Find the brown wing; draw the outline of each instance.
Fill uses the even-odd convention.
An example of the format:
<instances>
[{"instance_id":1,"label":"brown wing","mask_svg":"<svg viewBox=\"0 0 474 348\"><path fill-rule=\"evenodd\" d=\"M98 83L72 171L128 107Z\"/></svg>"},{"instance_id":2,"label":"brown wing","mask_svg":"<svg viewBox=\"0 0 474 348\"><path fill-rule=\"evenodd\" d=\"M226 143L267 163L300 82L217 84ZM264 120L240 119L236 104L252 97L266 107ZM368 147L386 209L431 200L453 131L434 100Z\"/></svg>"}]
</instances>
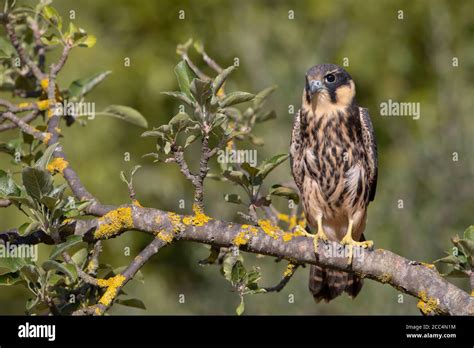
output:
<instances>
[{"instance_id":1,"label":"brown wing","mask_svg":"<svg viewBox=\"0 0 474 348\"><path fill-rule=\"evenodd\" d=\"M298 110L294 120L291 140L290 153L290 163L292 172L295 182L301 192L302 189L303 177L303 171L302 154L303 150L302 145L303 140L301 136L300 125L300 116L302 111Z\"/></svg>"},{"instance_id":2,"label":"brown wing","mask_svg":"<svg viewBox=\"0 0 474 348\"><path fill-rule=\"evenodd\" d=\"M368 158L369 168L369 201L373 201L375 196L376 191L378 171L377 150L377 146L375 137L375 133L371 121L370 116L367 109L359 107L359 115L361 123L363 139L364 148Z\"/></svg>"}]
</instances>

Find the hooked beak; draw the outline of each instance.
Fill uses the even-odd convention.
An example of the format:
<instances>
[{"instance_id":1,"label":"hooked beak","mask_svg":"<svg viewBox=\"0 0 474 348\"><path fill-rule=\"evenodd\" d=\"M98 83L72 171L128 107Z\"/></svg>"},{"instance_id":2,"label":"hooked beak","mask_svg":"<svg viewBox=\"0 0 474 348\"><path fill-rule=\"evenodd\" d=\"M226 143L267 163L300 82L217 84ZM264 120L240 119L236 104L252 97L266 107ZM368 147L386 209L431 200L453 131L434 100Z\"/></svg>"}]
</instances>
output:
<instances>
[{"instance_id":1,"label":"hooked beak","mask_svg":"<svg viewBox=\"0 0 474 348\"><path fill-rule=\"evenodd\" d=\"M312 80L309 85L311 94L315 94L315 93L320 91L324 89L325 88L322 82L318 80Z\"/></svg>"}]
</instances>

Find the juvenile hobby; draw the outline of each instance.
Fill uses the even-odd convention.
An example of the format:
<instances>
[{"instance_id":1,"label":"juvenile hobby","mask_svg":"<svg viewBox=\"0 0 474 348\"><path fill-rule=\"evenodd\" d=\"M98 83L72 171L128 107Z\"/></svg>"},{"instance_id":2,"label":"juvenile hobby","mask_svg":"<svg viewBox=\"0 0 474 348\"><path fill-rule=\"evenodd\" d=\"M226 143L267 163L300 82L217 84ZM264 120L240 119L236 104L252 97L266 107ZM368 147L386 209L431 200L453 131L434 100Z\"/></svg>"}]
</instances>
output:
<instances>
[{"instance_id":1,"label":"juvenile hobby","mask_svg":"<svg viewBox=\"0 0 474 348\"><path fill-rule=\"evenodd\" d=\"M372 247L372 241L365 241L364 233L368 203L374 199L377 182L377 149L373 129L368 110L357 105L355 98L355 84L351 77L343 68L333 64L323 64L312 67L306 74L301 108L294 119L291 143L291 164L293 177L299 190L308 226L317 233L313 236L316 252L319 241L336 241L346 246L349 251L349 262L351 262L353 247ZM345 272L312 265L310 269L309 289L317 303L322 300L330 301L344 292L355 298L362 286L362 280L353 273Z\"/></svg>"}]
</instances>

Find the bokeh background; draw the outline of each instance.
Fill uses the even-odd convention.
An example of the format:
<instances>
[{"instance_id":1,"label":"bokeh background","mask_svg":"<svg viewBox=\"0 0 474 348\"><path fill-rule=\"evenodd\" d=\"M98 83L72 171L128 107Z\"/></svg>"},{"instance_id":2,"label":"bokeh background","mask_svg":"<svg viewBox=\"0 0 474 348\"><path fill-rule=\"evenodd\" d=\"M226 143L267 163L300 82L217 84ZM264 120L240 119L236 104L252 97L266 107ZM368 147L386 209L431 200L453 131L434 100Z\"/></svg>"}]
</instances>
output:
<instances>
[{"instance_id":1,"label":"bokeh background","mask_svg":"<svg viewBox=\"0 0 474 348\"><path fill-rule=\"evenodd\" d=\"M327 62L342 65L345 57L349 60L348 70L356 82L358 103L370 109L379 145L379 179L376 199L370 206L366 236L375 241L376 247L388 249L411 259L430 262L442 256L450 247L449 238L472 224L474 157L473 97L474 65L474 3L469 1L328 1L190 1L60 0L53 4L65 18L74 9L77 24L99 37L95 48L74 50L58 82L66 88L72 80L106 70L114 73L88 97L99 109L110 104L130 105L144 114L151 126L159 126L177 113L178 103L159 92L178 89L172 67L179 61L175 46L191 37L202 41L207 52L223 66L230 66L237 56L241 67L232 76L227 89L255 92L276 83L279 87L267 106L276 110L279 118L256 128L256 134L264 138L265 146L258 148L258 161L288 150L293 115L288 113L289 105L300 106L304 72L312 65ZM89 190L105 203L120 204L128 201L128 191L118 176L121 170L128 171L138 164L142 165L135 178L137 197L143 205L181 212L190 212L193 189L174 165L154 164L142 155L154 150L154 139L139 137L143 130L115 119L96 119L84 127L77 125L63 129L63 145L72 164ZM176 243L162 250L143 269L146 283L132 282L124 288L128 294L142 299L147 306L146 312L116 305L111 314L233 314L239 300L216 266L202 267L196 262L208 255L206 246L187 243ZM307 289L308 268L300 269L282 292L246 297L246 314L417 314L416 301L408 296L401 298L395 289L368 280L355 301L343 296L328 304L315 304ZM128 264L150 238L131 232L104 243L103 261L118 267ZM206 210L213 217L238 221L235 206L224 202L223 193L242 193L235 186L209 181L206 186ZM23 314L28 291L20 287L1 287L0 292L0 314ZM417 120L407 117L381 117L379 104L389 99L401 102L420 102L422 116ZM262 266L262 285L269 286L277 282L285 268L284 262L276 263L270 257L258 258L248 254L244 264ZM19 226L25 220L14 208L0 209L0 230ZM269 177L269 185L291 179L287 161ZM0 168L9 167L8 159L0 154ZM17 136L14 132L0 134L2 141ZM41 247L41 258L46 258L51 248ZM131 67L124 67L124 57L130 57ZM187 203L184 210L177 206L182 198ZM453 280L467 290L467 281ZM178 19L179 10L185 10L185 20ZM131 247L131 256L124 256L125 247ZM178 302L180 294L185 294L185 303ZM126 151L132 156L129 162L124 160ZM459 66L453 66L453 57L458 57ZM294 11L294 19L289 19L289 11ZM17 1L33 5L35 1Z\"/></svg>"}]
</instances>

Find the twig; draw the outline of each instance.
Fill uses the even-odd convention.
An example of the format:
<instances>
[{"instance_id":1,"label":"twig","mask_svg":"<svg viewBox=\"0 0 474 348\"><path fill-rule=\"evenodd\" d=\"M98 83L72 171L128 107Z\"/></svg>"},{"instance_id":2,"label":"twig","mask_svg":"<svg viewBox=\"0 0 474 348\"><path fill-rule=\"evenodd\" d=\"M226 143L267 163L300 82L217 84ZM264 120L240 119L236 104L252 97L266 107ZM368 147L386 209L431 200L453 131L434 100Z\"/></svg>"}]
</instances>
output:
<instances>
[{"instance_id":1,"label":"twig","mask_svg":"<svg viewBox=\"0 0 474 348\"><path fill-rule=\"evenodd\" d=\"M73 313L73 315L84 315L83 313L87 314L102 315L109 309L122 288L131 280L144 264L166 244L163 240L156 238L146 247L145 247L123 272L116 276L122 277L119 283L111 289L107 288L105 293L97 305L93 306L88 309L82 309ZM110 290L113 293L109 293Z\"/></svg>"},{"instance_id":2,"label":"twig","mask_svg":"<svg viewBox=\"0 0 474 348\"><path fill-rule=\"evenodd\" d=\"M28 124L37 118L40 114L38 110L36 110L21 118L20 120ZM15 123L8 123L10 124L0 125L0 132L1 132L17 128L19 126Z\"/></svg>"},{"instance_id":3,"label":"twig","mask_svg":"<svg viewBox=\"0 0 474 348\"><path fill-rule=\"evenodd\" d=\"M20 58L29 68L37 80L39 81L43 80L45 76L43 72L39 68L32 60L26 52L22 46L16 34L14 26L12 23L13 18L11 14L6 14L4 22L8 37L13 46L17 52Z\"/></svg>"},{"instance_id":4,"label":"twig","mask_svg":"<svg viewBox=\"0 0 474 348\"><path fill-rule=\"evenodd\" d=\"M300 265L293 265L292 269L287 273L289 274L285 274L281 280L278 284L272 287L263 288L267 291L265 292L280 292L286 286L289 281L293 276L296 270L299 266ZM289 267L291 265L290 263Z\"/></svg>"}]
</instances>

